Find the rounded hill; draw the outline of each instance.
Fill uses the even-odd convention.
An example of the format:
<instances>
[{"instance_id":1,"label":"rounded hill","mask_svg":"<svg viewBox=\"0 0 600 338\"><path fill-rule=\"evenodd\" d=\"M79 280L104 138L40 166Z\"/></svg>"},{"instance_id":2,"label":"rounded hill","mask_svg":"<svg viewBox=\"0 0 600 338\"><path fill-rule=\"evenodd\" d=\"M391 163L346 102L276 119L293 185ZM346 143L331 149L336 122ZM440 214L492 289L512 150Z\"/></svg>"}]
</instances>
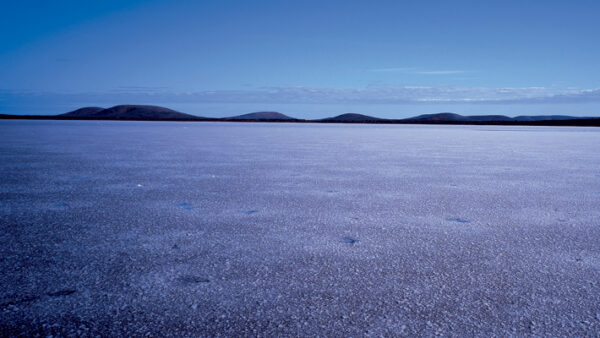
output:
<instances>
[{"instance_id":1,"label":"rounded hill","mask_svg":"<svg viewBox=\"0 0 600 338\"><path fill-rule=\"evenodd\" d=\"M255 112L253 113L245 114L226 118L232 120L294 120L296 119L278 112Z\"/></svg>"},{"instance_id":2,"label":"rounded hill","mask_svg":"<svg viewBox=\"0 0 600 338\"><path fill-rule=\"evenodd\" d=\"M105 119L128 120L179 120L183 121L188 120L199 120L204 118L197 116L183 113L159 106L145 105L119 105L104 109L96 107L89 107L81 108L65 114L59 115L63 117L86 119Z\"/></svg>"}]
</instances>

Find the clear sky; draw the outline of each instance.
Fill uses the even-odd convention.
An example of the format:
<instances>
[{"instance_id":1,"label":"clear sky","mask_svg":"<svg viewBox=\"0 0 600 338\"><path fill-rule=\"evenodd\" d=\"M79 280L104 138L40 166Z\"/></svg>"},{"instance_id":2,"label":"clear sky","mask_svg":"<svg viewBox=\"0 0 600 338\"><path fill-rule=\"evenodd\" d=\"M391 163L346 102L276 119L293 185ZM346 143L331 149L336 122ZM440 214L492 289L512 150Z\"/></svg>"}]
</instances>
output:
<instances>
[{"instance_id":1,"label":"clear sky","mask_svg":"<svg viewBox=\"0 0 600 338\"><path fill-rule=\"evenodd\" d=\"M462 114L565 114L600 117L600 1L399 1L322 1L242 0L186 1L166 0L144 1L107 0L97 1L22 1L3 1L0 13L0 113L19 114L55 114L85 106L110 106L118 104L156 104L193 114L218 117L272 109L300 118L318 118L349 112L399 118L425 113L450 111Z\"/></svg>"}]
</instances>

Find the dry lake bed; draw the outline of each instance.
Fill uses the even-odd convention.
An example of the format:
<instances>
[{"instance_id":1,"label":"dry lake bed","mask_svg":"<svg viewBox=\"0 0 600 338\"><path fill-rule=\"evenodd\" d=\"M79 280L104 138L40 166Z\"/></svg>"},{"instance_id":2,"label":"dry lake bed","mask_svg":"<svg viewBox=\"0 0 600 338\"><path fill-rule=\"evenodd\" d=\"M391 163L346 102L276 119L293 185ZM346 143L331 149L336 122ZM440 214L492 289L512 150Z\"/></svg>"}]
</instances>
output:
<instances>
[{"instance_id":1,"label":"dry lake bed","mask_svg":"<svg viewBox=\"0 0 600 338\"><path fill-rule=\"evenodd\" d=\"M598 336L600 331L600 128L536 127L222 123L99 122L2 120L0 128L0 335L155 336L436 336Z\"/></svg>"}]
</instances>

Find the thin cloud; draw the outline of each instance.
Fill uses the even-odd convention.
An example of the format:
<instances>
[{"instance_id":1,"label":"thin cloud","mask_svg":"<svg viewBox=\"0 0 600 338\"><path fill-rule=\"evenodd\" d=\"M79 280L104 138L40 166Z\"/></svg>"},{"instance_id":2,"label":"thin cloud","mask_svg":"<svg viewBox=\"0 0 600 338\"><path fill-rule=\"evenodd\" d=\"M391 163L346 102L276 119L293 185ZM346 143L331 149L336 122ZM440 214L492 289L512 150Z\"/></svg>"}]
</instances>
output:
<instances>
[{"instance_id":1,"label":"thin cloud","mask_svg":"<svg viewBox=\"0 0 600 338\"><path fill-rule=\"evenodd\" d=\"M370 71L375 72L400 72L402 73L413 72L416 70L413 68L405 68L399 67L401 68L380 68L370 69Z\"/></svg>"},{"instance_id":2,"label":"thin cloud","mask_svg":"<svg viewBox=\"0 0 600 338\"><path fill-rule=\"evenodd\" d=\"M85 104L91 102L140 103L224 103L293 104L441 104L505 104L526 103L535 104L600 102L600 89L576 90L578 89L556 90L540 87L506 88L467 87L406 87L371 87L359 89L308 87L274 87L239 90L222 90L187 92L160 91L153 88L146 91L136 87L126 90L80 93L64 93L0 91L0 101L9 102L65 102Z\"/></svg>"},{"instance_id":3,"label":"thin cloud","mask_svg":"<svg viewBox=\"0 0 600 338\"><path fill-rule=\"evenodd\" d=\"M169 87L155 86L121 86L114 89L110 91L117 92L123 92L127 93L132 92L151 92L153 93L158 92L162 92L166 91L170 89Z\"/></svg>"},{"instance_id":4,"label":"thin cloud","mask_svg":"<svg viewBox=\"0 0 600 338\"><path fill-rule=\"evenodd\" d=\"M379 68L371 69L372 72L391 73L416 74L419 75L445 75L462 74L467 72L463 70L423 70L415 68L407 67L393 67L391 68Z\"/></svg>"},{"instance_id":5,"label":"thin cloud","mask_svg":"<svg viewBox=\"0 0 600 338\"><path fill-rule=\"evenodd\" d=\"M420 71L414 72L414 74L429 75L445 75L460 74L465 73L465 71L459 70L438 70L434 71Z\"/></svg>"}]
</instances>

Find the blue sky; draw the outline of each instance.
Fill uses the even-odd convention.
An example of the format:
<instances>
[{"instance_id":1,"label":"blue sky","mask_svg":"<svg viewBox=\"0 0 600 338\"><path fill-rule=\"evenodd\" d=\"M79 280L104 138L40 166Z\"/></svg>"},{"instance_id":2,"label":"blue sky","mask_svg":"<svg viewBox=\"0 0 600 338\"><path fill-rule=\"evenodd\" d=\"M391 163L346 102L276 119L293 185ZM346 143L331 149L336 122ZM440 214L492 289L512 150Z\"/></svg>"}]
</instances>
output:
<instances>
[{"instance_id":1,"label":"blue sky","mask_svg":"<svg viewBox=\"0 0 600 338\"><path fill-rule=\"evenodd\" d=\"M600 116L600 48L597 35L600 30L600 3L596 1L265 1L173 1L25 1L3 3L0 17L0 113L25 114L55 114L90 105L109 106L126 103L162 105L189 113L207 116L227 116L262 110L275 110L298 117L315 118L350 112L400 118L425 113L448 111L464 114L563 114Z\"/></svg>"}]
</instances>

